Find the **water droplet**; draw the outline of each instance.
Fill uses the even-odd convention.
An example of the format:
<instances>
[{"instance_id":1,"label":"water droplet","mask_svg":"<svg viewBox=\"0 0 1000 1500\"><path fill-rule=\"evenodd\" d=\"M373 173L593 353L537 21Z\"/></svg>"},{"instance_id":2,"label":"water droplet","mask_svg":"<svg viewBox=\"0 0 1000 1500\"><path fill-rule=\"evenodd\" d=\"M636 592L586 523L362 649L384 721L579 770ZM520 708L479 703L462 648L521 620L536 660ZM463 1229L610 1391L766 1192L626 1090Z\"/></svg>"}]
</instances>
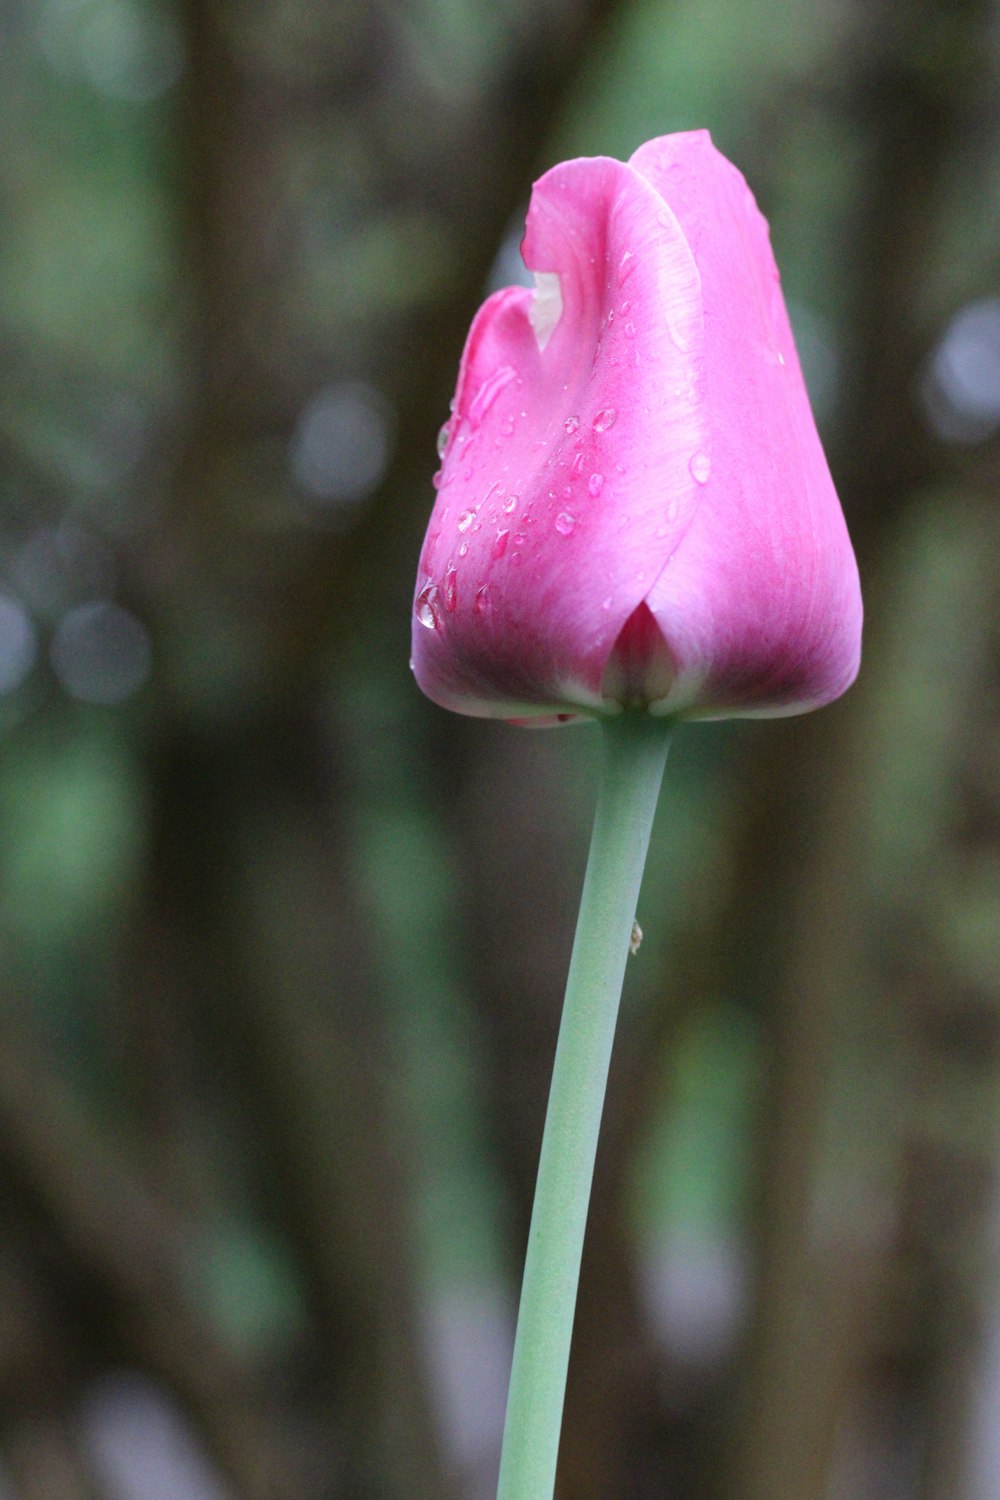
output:
<instances>
[{"instance_id":1,"label":"water droplet","mask_svg":"<svg viewBox=\"0 0 1000 1500\"><path fill-rule=\"evenodd\" d=\"M469 543L467 540L463 540L459 547L458 552L458 557L464 557L468 554L469 548Z\"/></svg>"},{"instance_id":2,"label":"water droplet","mask_svg":"<svg viewBox=\"0 0 1000 1500\"><path fill-rule=\"evenodd\" d=\"M439 430L436 442L437 454L439 459L443 459L448 445L450 430L450 423L446 421Z\"/></svg>"},{"instance_id":3,"label":"water droplet","mask_svg":"<svg viewBox=\"0 0 1000 1500\"><path fill-rule=\"evenodd\" d=\"M685 351L689 348L690 340L686 329L682 327L677 317L669 319L669 329L671 337L675 345L679 350Z\"/></svg>"},{"instance_id":4,"label":"water droplet","mask_svg":"<svg viewBox=\"0 0 1000 1500\"><path fill-rule=\"evenodd\" d=\"M597 498L601 493L604 487L605 480L603 474L596 472L590 475L588 482L588 492L593 498Z\"/></svg>"},{"instance_id":5,"label":"water droplet","mask_svg":"<svg viewBox=\"0 0 1000 1500\"><path fill-rule=\"evenodd\" d=\"M607 323L610 324L614 322L615 313L613 308L608 310L607 319Z\"/></svg>"},{"instance_id":6,"label":"water droplet","mask_svg":"<svg viewBox=\"0 0 1000 1500\"><path fill-rule=\"evenodd\" d=\"M491 549L491 554L494 560L499 560L505 553L509 536L509 531L505 529L498 532Z\"/></svg>"},{"instance_id":7,"label":"water droplet","mask_svg":"<svg viewBox=\"0 0 1000 1500\"><path fill-rule=\"evenodd\" d=\"M477 590L474 596L473 607L474 613L481 616L490 612L491 608L491 602L488 587L482 584Z\"/></svg>"},{"instance_id":8,"label":"water droplet","mask_svg":"<svg viewBox=\"0 0 1000 1500\"><path fill-rule=\"evenodd\" d=\"M634 324L630 321L625 323L624 331L627 338L632 339L636 336L636 330Z\"/></svg>"},{"instance_id":9,"label":"water droplet","mask_svg":"<svg viewBox=\"0 0 1000 1500\"><path fill-rule=\"evenodd\" d=\"M517 547L523 546L526 540L526 537L524 533L516 533L513 538L513 544Z\"/></svg>"},{"instance_id":10,"label":"water droplet","mask_svg":"<svg viewBox=\"0 0 1000 1500\"><path fill-rule=\"evenodd\" d=\"M439 607L440 593L437 585L430 581L419 593L416 600L415 611L419 623L426 628L433 630L439 628L440 622Z\"/></svg>"},{"instance_id":11,"label":"water droplet","mask_svg":"<svg viewBox=\"0 0 1000 1500\"><path fill-rule=\"evenodd\" d=\"M779 351L777 356L778 364L784 367L785 363L785 359L783 353Z\"/></svg>"},{"instance_id":12,"label":"water droplet","mask_svg":"<svg viewBox=\"0 0 1000 1500\"><path fill-rule=\"evenodd\" d=\"M564 487L562 494L564 499L571 499L573 491L571 486L568 485Z\"/></svg>"},{"instance_id":13,"label":"water droplet","mask_svg":"<svg viewBox=\"0 0 1000 1500\"><path fill-rule=\"evenodd\" d=\"M504 504L503 509L506 514L512 514L516 508L518 501L518 497L516 494L512 494Z\"/></svg>"},{"instance_id":14,"label":"water droplet","mask_svg":"<svg viewBox=\"0 0 1000 1500\"><path fill-rule=\"evenodd\" d=\"M449 564L445 576L445 602L448 612L453 613L457 607L457 571L454 564Z\"/></svg>"},{"instance_id":15,"label":"water droplet","mask_svg":"<svg viewBox=\"0 0 1000 1500\"><path fill-rule=\"evenodd\" d=\"M571 514L567 512L562 512L557 515L554 523L555 529L561 536L570 536L576 528L576 518Z\"/></svg>"},{"instance_id":16,"label":"water droplet","mask_svg":"<svg viewBox=\"0 0 1000 1500\"><path fill-rule=\"evenodd\" d=\"M617 414L616 410L611 407L600 410L593 420L592 424L594 431L601 433L611 428L615 423Z\"/></svg>"},{"instance_id":17,"label":"water droplet","mask_svg":"<svg viewBox=\"0 0 1000 1500\"><path fill-rule=\"evenodd\" d=\"M464 533L471 527L476 517L476 513L471 510L465 510L459 516L457 522L457 528L459 532Z\"/></svg>"},{"instance_id":18,"label":"water droplet","mask_svg":"<svg viewBox=\"0 0 1000 1500\"><path fill-rule=\"evenodd\" d=\"M621 303L620 312L622 317L626 317L630 310L631 305L630 301L627 299Z\"/></svg>"},{"instance_id":19,"label":"water droplet","mask_svg":"<svg viewBox=\"0 0 1000 1500\"><path fill-rule=\"evenodd\" d=\"M522 560L521 555L518 551L512 554L510 561L512 565L519 565Z\"/></svg>"},{"instance_id":20,"label":"water droplet","mask_svg":"<svg viewBox=\"0 0 1000 1500\"><path fill-rule=\"evenodd\" d=\"M574 456L571 468L571 472L578 475L582 472L585 462L585 454L581 451Z\"/></svg>"},{"instance_id":21,"label":"water droplet","mask_svg":"<svg viewBox=\"0 0 1000 1500\"><path fill-rule=\"evenodd\" d=\"M443 471L439 469L439 470L435 472L432 478L433 487L437 490L442 486L443 480Z\"/></svg>"},{"instance_id":22,"label":"water droplet","mask_svg":"<svg viewBox=\"0 0 1000 1500\"><path fill-rule=\"evenodd\" d=\"M620 258L618 272L619 285L623 284L635 269L636 263L634 255L630 250L625 250Z\"/></svg>"},{"instance_id":23,"label":"water droplet","mask_svg":"<svg viewBox=\"0 0 1000 1500\"><path fill-rule=\"evenodd\" d=\"M516 378L516 372L510 365L504 365L495 370L481 385L469 409L468 416L470 425L474 428L479 426L503 389Z\"/></svg>"},{"instance_id":24,"label":"water droplet","mask_svg":"<svg viewBox=\"0 0 1000 1500\"><path fill-rule=\"evenodd\" d=\"M703 452L698 452L690 459L689 468L691 473L696 482L703 485L708 481L711 471L711 461L708 455Z\"/></svg>"},{"instance_id":25,"label":"water droplet","mask_svg":"<svg viewBox=\"0 0 1000 1500\"><path fill-rule=\"evenodd\" d=\"M576 432L580 424L579 416L571 415L565 419L563 426L566 434L571 435Z\"/></svg>"}]
</instances>

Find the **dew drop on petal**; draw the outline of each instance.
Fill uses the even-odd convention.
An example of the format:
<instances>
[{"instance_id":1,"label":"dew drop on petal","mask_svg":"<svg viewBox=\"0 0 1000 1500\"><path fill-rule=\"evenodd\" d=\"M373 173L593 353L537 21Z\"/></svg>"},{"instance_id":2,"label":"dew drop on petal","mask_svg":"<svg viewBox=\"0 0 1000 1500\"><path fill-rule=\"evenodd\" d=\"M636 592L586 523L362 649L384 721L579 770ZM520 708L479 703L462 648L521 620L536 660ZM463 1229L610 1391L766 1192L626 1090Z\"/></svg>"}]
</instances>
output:
<instances>
[{"instance_id":1,"label":"dew drop on petal","mask_svg":"<svg viewBox=\"0 0 1000 1500\"><path fill-rule=\"evenodd\" d=\"M575 474L580 474L584 468L585 460L584 454L582 451L575 454L571 467L571 472Z\"/></svg>"},{"instance_id":2,"label":"dew drop on petal","mask_svg":"<svg viewBox=\"0 0 1000 1500\"><path fill-rule=\"evenodd\" d=\"M711 461L708 455L703 452L698 452L690 459L689 468L692 476L698 484L706 484L711 474Z\"/></svg>"},{"instance_id":3,"label":"dew drop on petal","mask_svg":"<svg viewBox=\"0 0 1000 1500\"><path fill-rule=\"evenodd\" d=\"M436 630L440 624L440 591L436 584L429 582L419 593L416 600L415 611L419 623L427 629Z\"/></svg>"},{"instance_id":4,"label":"dew drop on petal","mask_svg":"<svg viewBox=\"0 0 1000 1500\"><path fill-rule=\"evenodd\" d=\"M571 435L576 432L580 424L579 417L575 415L571 415L565 419L563 426L566 434Z\"/></svg>"},{"instance_id":5,"label":"dew drop on petal","mask_svg":"<svg viewBox=\"0 0 1000 1500\"><path fill-rule=\"evenodd\" d=\"M625 336L629 339L634 339L636 332L635 327L633 323L630 321L625 324L624 328Z\"/></svg>"},{"instance_id":6,"label":"dew drop on petal","mask_svg":"<svg viewBox=\"0 0 1000 1500\"><path fill-rule=\"evenodd\" d=\"M440 459L444 458L448 444L450 432L450 423L446 421L439 430L437 437L436 444L437 454Z\"/></svg>"},{"instance_id":7,"label":"dew drop on petal","mask_svg":"<svg viewBox=\"0 0 1000 1500\"><path fill-rule=\"evenodd\" d=\"M608 407L599 411L593 420L592 424L594 431L601 433L608 430L614 425L617 415L616 408Z\"/></svg>"},{"instance_id":8,"label":"dew drop on petal","mask_svg":"<svg viewBox=\"0 0 1000 1500\"><path fill-rule=\"evenodd\" d=\"M493 560L499 560L505 553L509 536L509 531L506 529L499 531L492 545L491 553Z\"/></svg>"},{"instance_id":9,"label":"dew drop on petal","mask_svg":"<svg viewBox=\"0 0 1000 1500\"><path fill-rule=\"evenodd\" d=\"M453 563L448 565L445 577L445 604L449 613L453 613L457 606L457 571Z\"/></svg>"},{"instance_id":10,"label":"dew drop on petal","mask_svg":"<svg viewBox=\"0 0 1000 1500\"><path fill-rule=\"evenodd\" d=\"M588 491L592 498L596 498L600 495L604 487L605 480L603 474L596 472L591 474L588 483Z\"/></svg>"},{"instance_id":11,"label":"dew drop on petal","mask_svg":"<svg viewBox=\"0 0 1000 1500\"><path fill-rule=\"evenodd\" d=\"M527 539L524 533L517 533L513 538L513 542L516 547L522 547Z\"/></svg>"},{"instance_id":12,"label":"dew drop on petal","mask_svg":"<svg viewBox=\"0 0 1000 1500\"><path fill-rule=\"evenodd\" d=\"M477 590L474 596L473 607L475 614L481 616L489 613L491 609L491 602L488 587L482 584Z\"/></svg>"},{"instance_id":13,"label":"dew drop on petal","mask_svg":"<svg viewBox=\"0 0 1000 1500\"><path fill-rule=\"evenodd\" d=\"M469 530L475 519L475 512L471 510L465 510L459 516L457 522L457 528L459 532L463 533Z\"/></svg>"},{"instance_id":14,"label":"dew drop on petal","mask_svg":"<svg viewBox=\"0 0 1000 1500\"><path fill-rule=\"evenodd\" d=\"M495 370L481 385L469 409L468 418L470 425L474 428L479 426L503 389L516 378L516 372L510 365L504 365Z\"/></svg>"},{"instance_id":15,"label":"dew drop on petal","mask_svg":"<svg viewBox=\"0 0 1000 1500\"><path fill-rule=\"evenodd\" d=\"M619 285L623 284L633 272L636 264L634 254L629 250L625 250L623 253L619 262L618 273Z\"/></svg>"},{"instance_id":16,"label":"dew drop on petal","mask_svg":"<svg viewBox=\"0 0 1000 1500\"><path fill-rule=\"evenodd\" d=\"M555 529L561 536L570 536L574 531L576 527L576 518L568 512L560 512L557 516L554 523Z\"/></svg>"},{"instance_id":17,"label":"dew drop on petal","mask_svg":"<svg viewBox=\"0 0 1000 1500\"><path fill-rule=\"evenodd\" d=\"M680 350L685 352L688 348L690 343L690 339L686 330L676 318L669 319L669 329L671 337L675 345Z\"/></svg>"},{"instance_id":18,"label":"dew drop on petal","mask_svg":"<svg viewBox=\"0 0 1000 1500\"><path fill-rule=\"evenodd\" d=\"M464 557L468 554L469 548L469 543L467 540L463 540L459 547L458 552L459 557Z\"/></svg>"},{"instance_id":19,"label":"dew drop on petal","mask_svg":"<svg viewBox=\"0 0 1000 1500\"><path fill-rule=\"evenodd\" d=\"M516 508L518 501L518 497L516 494L512 494L504 504L503 509L506 514L511 514Z\"/></svg>"}]
</instances>

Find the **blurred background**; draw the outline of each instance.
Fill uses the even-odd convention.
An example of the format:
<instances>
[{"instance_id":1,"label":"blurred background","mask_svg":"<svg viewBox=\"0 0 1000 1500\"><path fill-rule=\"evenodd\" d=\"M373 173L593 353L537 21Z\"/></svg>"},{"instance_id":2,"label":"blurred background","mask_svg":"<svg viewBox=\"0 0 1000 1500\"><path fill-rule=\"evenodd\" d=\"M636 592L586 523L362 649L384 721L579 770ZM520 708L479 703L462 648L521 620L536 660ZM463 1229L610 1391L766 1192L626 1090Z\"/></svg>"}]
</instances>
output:
<instances>
[{"instance_id":1,"label":"blurred background","mask_svg":"<svg viewBox=\"0 0 1000 1500\"><path fill-rule=\"evenodd\" d=\"M420 698L407 669L412 588L442 423L469 318L488 288L519 277L518 236L533 176L567 154L628 154L647 136L702 125L744 170L768 216L811 391L859 555L868 617L863 677L843 702L799 721L682 727L675 741L639 917L647 935L629 976L590 1224L560 1466L559 1500L998 1500L1000 1489L1000 11L994 0L145 0L1 0L0 17L0 1498L14 1500L487 1500L493 1494L513 1320L543 1109L594 794L594 733L532 734L448 716Z\"/></svg>"}]
</instances>

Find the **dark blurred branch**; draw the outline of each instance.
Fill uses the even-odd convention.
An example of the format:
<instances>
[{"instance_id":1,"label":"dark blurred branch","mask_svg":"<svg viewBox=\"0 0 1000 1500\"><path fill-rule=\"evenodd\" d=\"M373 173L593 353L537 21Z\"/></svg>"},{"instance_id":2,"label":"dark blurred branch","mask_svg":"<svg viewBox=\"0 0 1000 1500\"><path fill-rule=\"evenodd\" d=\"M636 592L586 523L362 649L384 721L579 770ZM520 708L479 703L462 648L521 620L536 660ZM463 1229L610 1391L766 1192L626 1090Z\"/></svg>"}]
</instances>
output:
<instances>
[{"instance_id":1,"label":"dark blurred branch","mask_svg":"<svg viewBox=\"0 0 1000 1500\"><path fill-rule=\"evenodd\" d=\"M277 1451L262 1395L218 1344L194 1303L188 1279L184 1227L151 1184L83 1113L42 1058L5 1026L0 1041L0 1157L7 1190L59 1248L62 1262L88 1293L79 1300L95 1319L91 1334L116 1361L133 1361L159 1375L186 1406L221 1466L245 1500L271 1500L284 1493L273 1472Z\"/></svg>"}]
</instances>

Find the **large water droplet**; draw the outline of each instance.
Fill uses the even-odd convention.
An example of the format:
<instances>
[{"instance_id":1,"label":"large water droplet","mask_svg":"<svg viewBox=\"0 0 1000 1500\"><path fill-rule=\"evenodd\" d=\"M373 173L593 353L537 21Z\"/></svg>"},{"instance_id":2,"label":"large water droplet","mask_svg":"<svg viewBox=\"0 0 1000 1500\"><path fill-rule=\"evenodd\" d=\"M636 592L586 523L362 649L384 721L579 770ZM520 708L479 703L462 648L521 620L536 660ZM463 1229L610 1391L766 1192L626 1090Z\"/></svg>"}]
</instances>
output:
<instances>
[{"instance_id":1,"label":"large water droplet","mask_svg":"<svg viewBox=\"0 0 1000 1500\"><path fill-rule=\"evenodd\" d=\"M577 523L575 517L568 512L562 512L557 515L554 524L555 529L561 536L569 536L574 532Z\"/></svg>"},{"instance_id":2,"label":"large water droplet","mask_svg":"<svg viewBox=\"0 0 1000 1500\"><path fill-rule=\"evenodd\" d=\"M457 607L457 571L453 563L448 565L445 577L445 604L448 612L453 613Z\"/></svg>"},{"instance_id":3,"label":"large water droplet","mask_svg":"<svg viewBox=\"0 0 1000 1500\"><path fill-rule=\"evenodd\" d=\"M516 372L510 365L503 365L496 370L482 383L469 409L468 417L470 425L474 428L479 426L503 389L516 379Z\"/></svg>"},{"instance_id":4,"label":"large water droplet","mask_svg":"<svg viewBox=\"0 0 1000 1500\"><path fill-rule=\"evenodd\" d=\"M469 530L476 518L476 513L472 510L465 510L459 516L457 522L457 528L459 532L463 533Z\"/></svg>"},{"instance_id":5,"label":"large water droplet","mask_svg":"<svg viewBox=\"0 0 1000 1500\"><path fill-rule=\"evenodd\" d=\"M450 424L447 420L439 430L436 442L437 454L439 459L443 459L447 449L450 433Z\"/></svg>"},{"instance_id":6,"label":"large water droplet","mask_svg":"<svg viewBox=\"0 0 1000 1500\"><path fill-rule=\"evenodd\" d=\"M592 424L594 431L601 433L611 428L615 423L617 415L615 408L608 407L599 411L593 420Z\"/></svg>"},{"instance_id":7,"label":"large water droplet","mask_svg":"<svg viewBox=\"0 0 1000 1500\"><path fill-rule=\"evenodd\" d=\"M690 459L689 468L692 476L698 484L706 484L711 474L711 461L708 455L703 452L698 452Z\"/></svg>"},{"instance_id":8,"label":"large water droplet","mask_svg":"<svg viewBox=\"0 0 1000 1500\"><path fill-rule=\"evenodd\" d=\"M576 432L579 427L580 423L579 417L575 415L571 415L565 419L563 426L566 434L571 435Z\"/></svg>"},{"instance_id":9,"label":"large water droplet","mask_svg":"<svg viewBox=\"0 0 1000 1500\"><path fill-rule=\"evenodd\" d=\"M438 586L430 581L418 594L415 604L415 613L420 624L429 630L436 630L440 624L440 592Z\"/></svg>"},{"instance_id":10,"label":"large water droplet","mask_svg":"<svg viewBox=\"0 0 1000 1500\"><path fill-rule=\"evenodd\" d=\"M598 472L590 474L588 482L588 491L592 498L596 498L600 495L604 487L605 482L604 475Z\"/></svg>"},{"instance_id":11,"label":"large water droplet","mask_svg":"<svg viewBox=\"0 0 1000 1500\"><path fill-rule=\"evenodd\" d=\"M506 529L499 531L492 545L491 553L493 560L499 560L505 553L509 536L509 531Z\"/></svg>"}]
</instances>

